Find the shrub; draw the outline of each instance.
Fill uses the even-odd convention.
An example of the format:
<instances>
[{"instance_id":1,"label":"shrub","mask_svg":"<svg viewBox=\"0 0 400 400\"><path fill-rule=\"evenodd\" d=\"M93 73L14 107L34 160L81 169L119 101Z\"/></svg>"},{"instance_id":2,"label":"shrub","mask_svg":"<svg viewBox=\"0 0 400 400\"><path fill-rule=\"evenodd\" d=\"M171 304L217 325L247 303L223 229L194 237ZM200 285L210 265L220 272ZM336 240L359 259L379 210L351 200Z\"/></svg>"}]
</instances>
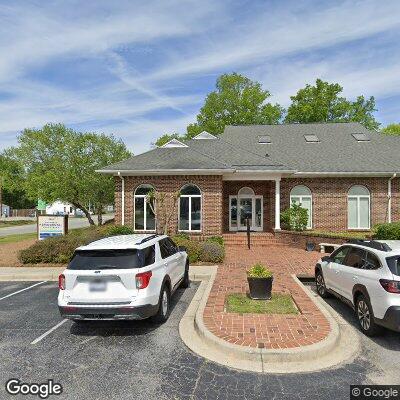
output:
<instances>
[{"instance_id":1,"label":"shrub","mask_svg":"<svg viewBox=\"0 0 400 400\"><path fill-rule=\"evenodd\" d=\"M206 239L208 240L205 241L209 242L216 243L220 245L220 246L224 246L224 240L222 236L212 236Z\"/></svg>"},{"instance_id":2,"label":"shrub","mask_svg":"<svg viewBox=\"0 0 400 400\"><path fill-rule=\"evenodd\" d=\"M197 241L191 240L181 235L177 235L173 237L174 242L179 246L183 246L186 247L190 263L194 263L199 261L200 259L200 243Z\"/></svg>"},{"instance_id":3,"label":"shrub","mask_svg":"<svg viewBox=\"0 0 400 400\"><path fill-rule=\"evenodd\" d=\"M225 254L225 252L224 247L219 244L215 242L207 241L200 243L200 261L207 262L218 263L223 261Z\"/></svg>"},{"instance_id":4,"label":"shrub","mask_svg":"<svg viewBox=\"0 0 400 400\"><path fill-rule=\"evenodd\" d=\"M268 278L273 277L273 274L267 267L260 263L255 263L247 272L247 276L253 278Z\"/></svg>"},{"instance_id":5,"label":"shrub","mask_svg":"<svg viewBox=\"0 0 400 400\"><path fill-rule=\"evenodd\" d=\"M283 228L285 229L297 231L303 231L306 229L308 221L308 210L301 207L298 203L293 203L291 207L284 210L281 214L281 223Z\"/></svg>"},{"instance_id":6,"label":"shrub","mask_svg":"<svg viewBox=\"0 0 400 400\"><path fill-rule=\"evenodd\" d=\"M132 227L123 225L112 225L108 227L106 231L107 236L127 235L135 233Z\"/></svg>"},{"instance_id":7,"label":"shrub","mask_svg":"<svg viewBox=\"0 0 400 400\"><path fill-rule=\"evenodd\" d=\"M74 250L82 244L78 237L68 235L63 237L55 237L36 242L28 248L21 251L19 255L20 260L23 264L50 263L64 263L69 261L73 254Z\"/></svg>"},{"instance_id":8,"label":"shrub","mask_svg":"<svg viewBox=\"0 0 400 400\"><path fill-rule=\"evenodd\" d=\"M374 233L373 237L374 239L383 240L400 240L400 222L395 222L397 223L385 223L379 224L374 227Z\"/></svg>"},{"instance_id":9,"label":"shrub","mask_svg":"<svg viewBox=\"0 0 400 400\"><path fill-rule=\"evenodd\" d=\"M75 229L65 236L54 237L39 241L36 242L28 248L23 250L19 254L19 259L24 264L51 263L68 263L76 248L107 236L106 231L103 227L90 227L90 228Z\"/></svg>"}]
</instances>

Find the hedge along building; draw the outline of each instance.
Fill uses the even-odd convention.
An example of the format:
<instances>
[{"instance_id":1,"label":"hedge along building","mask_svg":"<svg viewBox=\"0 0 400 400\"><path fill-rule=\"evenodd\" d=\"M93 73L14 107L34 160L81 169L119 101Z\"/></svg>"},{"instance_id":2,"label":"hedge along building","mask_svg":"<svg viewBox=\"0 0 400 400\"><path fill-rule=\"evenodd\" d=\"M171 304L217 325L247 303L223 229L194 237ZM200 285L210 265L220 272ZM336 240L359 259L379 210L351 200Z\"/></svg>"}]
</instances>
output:
<instances>
[{"instance_id":1,"label":"hedge along building","mask_svg":"<svg viewBox=\"0 0 400 400\"><path fill-rule=\"evenodd\" d=\"M173 214L170 223L170 230L203 235L214 235L245 230L247 216L253 231L267 231L280 230L280 213L294 201L300 203L309 213L308 228L334 231L353 230L370 230L375 223L397 221L400 217L400 137L383 135L377 132L368 130L358 123L302 124L227 126L223 134L217 137L205 132L188 141L182 142L175 139L163 146L102 169L98 172L115 175L115 187L116 222L120 224L133 225L136 231L155 231L154 215L145 200L146 193L153 189L166 195L181 192L176 209L170 203L169 208Z\"/></svg>"}]
</instances>

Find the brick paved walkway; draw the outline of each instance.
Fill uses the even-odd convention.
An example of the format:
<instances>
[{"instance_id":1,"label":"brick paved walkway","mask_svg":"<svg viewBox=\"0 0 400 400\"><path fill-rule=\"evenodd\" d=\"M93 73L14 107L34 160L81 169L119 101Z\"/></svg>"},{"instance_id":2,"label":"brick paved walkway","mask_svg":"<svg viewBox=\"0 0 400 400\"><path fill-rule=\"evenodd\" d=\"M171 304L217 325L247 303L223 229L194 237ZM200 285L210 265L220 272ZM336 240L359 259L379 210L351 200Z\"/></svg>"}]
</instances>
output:
<instances>
[{"instance_id":1,"label":"brick paved walkway","mask_svg":"<svg viewBox=\"0 0 400 400\"><path fill-rule=\"evenodd\" d=\"M321 255L316 252L307 252L303 250L282 246L255 247L250 250L242 246L226 247L226 259L224 264L218 268L218 272L203 315L205 324L210 331L217 336L229 342L245 346L264 348L291 348L308 345L319 341L326 337L329 332L329 323L323 315L291 276L291 274L313 276L315 263ZM301 312L297 315L245 314L225 313L225 300L228 293L247 293L248 289L246 270L253 264L259 261L267 265L274 272L273 292L291 294Z\"/></svg>"}]
</instances>

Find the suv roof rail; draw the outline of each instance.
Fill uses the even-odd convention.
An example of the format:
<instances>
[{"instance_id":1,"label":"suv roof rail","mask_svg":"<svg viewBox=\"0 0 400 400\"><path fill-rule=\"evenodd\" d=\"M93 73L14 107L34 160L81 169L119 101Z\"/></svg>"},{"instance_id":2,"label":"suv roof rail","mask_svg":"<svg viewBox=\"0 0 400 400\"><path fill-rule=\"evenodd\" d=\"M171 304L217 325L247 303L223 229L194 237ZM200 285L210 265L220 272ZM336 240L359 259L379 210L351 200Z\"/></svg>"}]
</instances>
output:
<instances>
[{"instance_id":1,"label":"suv roof rail","mask_svg":"<svg viewBox=\"0 0 400 400\"><path fill-rule=\"evenodd\" d=\"M346 242L352 244L356 244L382 251L388 252L392 250L388 244L380 242L373 240L372 240L351 239Z\"/></svg>"},{"instance_id":2,"label":"suv roof rail","mask_svg":"<svg viewBox=\"0 0 400 400\"><path fill-rule=\"evenodd\" d=\"M151 235L142 239L142 240L136 243L137 245L142 244L155 238L159 236L156 234L152 234L154 235Z\"/></svg>"}]
</instances>

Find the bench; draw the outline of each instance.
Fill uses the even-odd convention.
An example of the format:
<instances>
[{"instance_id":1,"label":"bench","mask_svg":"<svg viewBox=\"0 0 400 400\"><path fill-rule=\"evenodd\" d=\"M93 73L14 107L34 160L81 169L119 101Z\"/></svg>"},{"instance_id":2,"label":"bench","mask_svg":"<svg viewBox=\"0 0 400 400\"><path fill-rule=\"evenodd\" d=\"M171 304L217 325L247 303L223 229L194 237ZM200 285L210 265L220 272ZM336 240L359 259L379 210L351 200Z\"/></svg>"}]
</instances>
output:
<instances>
[{"instance_id":1,"label":"bench","mask_svg":"<svg viewBox=\"0 0 400 400\"><path fill-rule=\"evenodd\" d=\"M319 244L320 248L320 252L323 253L327 252L326 251L326 248L330 248L334 249L331 251L327 251L330 253L335 250L340 246L339 244L327 243L321 243Z\"/></svg>"}]
</instances>

